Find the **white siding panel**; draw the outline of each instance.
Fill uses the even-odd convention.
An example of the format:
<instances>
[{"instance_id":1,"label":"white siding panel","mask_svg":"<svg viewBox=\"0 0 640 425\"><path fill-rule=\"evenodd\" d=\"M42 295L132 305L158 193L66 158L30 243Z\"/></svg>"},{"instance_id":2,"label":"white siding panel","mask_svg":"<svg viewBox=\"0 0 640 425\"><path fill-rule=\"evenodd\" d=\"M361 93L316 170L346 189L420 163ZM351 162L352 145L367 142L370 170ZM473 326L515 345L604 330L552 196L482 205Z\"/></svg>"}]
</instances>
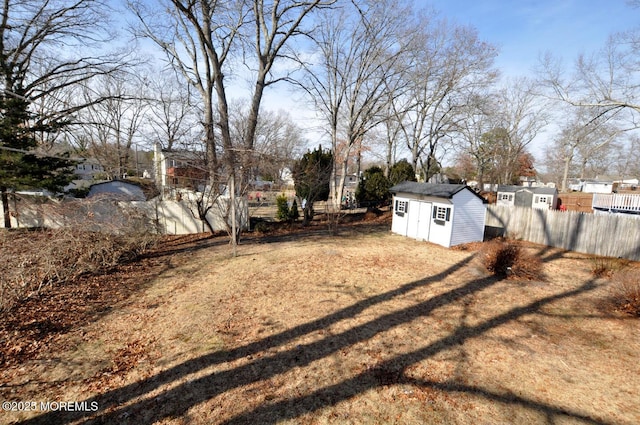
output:
<instances>
[{"instance_id":1,"label":"white siding panel","mask_svg":"<svg viewBox=\"0 0 640 425\"><path fill-rule=\"evenodd\" d=\"M451 234L453 219L455 217L457 209L455 205L451 205L446 203L439 203L433 202L433 208L441 207L446 208L451 208L450 216L450 221L437 221L431 217L431 223L429 235L429 241L446 247L451 247Z\"/></svg>"},{"instance_id":2,"label":"white siding panel","mask_svg":"<svg viewBox=\"0 0 640 425\"><path fill-rule=\"evenodd\" d=\"M431 215L431 203L415 200L411 200L409 204L409 216L408 221L407 236L419 240L428 240L429 236Z\"/></svg>"},{"instance_id":3,"label":"white siding panel","mask_svg":"<svg viewBox=\"0 0 640 425\"><path fill-rule=\"evenodd\" d=\"M484 229L486 210L486 205L476 196L468 190L463 190L454 195L453 199L455 207L455 213L453 216L453 225L450 246L454 246L459 244L478 241L482 241L484 236Z\"/></svg>"},{"instance_id":4,"label":"white siding panel","mask_svg":"<svg viewBox=\"0 0 640 425\"><path fill-rule=\"evenodd\" d=\"M403 201L409 203L410 200L411 199L397 196L393 198L393 202L392 207L393 207L392 226L392 232L403 236L407 236L408 221L410 210L406 213L402 215L396 213L395 209L396 201Z\"/></svg>"}]
</instances>

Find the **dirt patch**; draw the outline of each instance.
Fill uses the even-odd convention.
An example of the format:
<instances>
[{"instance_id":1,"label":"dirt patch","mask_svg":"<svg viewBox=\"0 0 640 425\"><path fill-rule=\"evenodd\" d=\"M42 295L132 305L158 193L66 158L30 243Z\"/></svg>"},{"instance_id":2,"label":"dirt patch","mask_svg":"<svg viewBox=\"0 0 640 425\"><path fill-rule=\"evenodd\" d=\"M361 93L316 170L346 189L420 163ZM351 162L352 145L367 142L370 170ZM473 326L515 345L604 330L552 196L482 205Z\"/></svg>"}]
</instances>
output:
<instances>
[{"instance_id":1,"label":"dirt patch","mask_svg":"<svg viewBox=\"0 0 640 425\"><path fill-rule=\"evenodd\" d=\"M640 420L640 378L637 368L640 350L637 318L598 309L598 302L609 294L610 281L592 276L588 257L530 244L522 248L541 259L545 280L519 281L489 276L476 257L477 245L454 250L393 235L374 225L344 226L336 237L319 231L244 238L234 259L225 239L173 240L138 265L120 277L107 277L111 289L122 288L123 296L103 294L101 310L79 314L75 322L56 315L39 332L51 338L31 355L6 362L2 372L2 400L85 401L87 409L71 412L11 412L0 417L2 423L176 423L289 423L293 424L394 423L536 423L635 424ZM69 304L79 310L87 301Z\"/></svg>"}]
</instances>

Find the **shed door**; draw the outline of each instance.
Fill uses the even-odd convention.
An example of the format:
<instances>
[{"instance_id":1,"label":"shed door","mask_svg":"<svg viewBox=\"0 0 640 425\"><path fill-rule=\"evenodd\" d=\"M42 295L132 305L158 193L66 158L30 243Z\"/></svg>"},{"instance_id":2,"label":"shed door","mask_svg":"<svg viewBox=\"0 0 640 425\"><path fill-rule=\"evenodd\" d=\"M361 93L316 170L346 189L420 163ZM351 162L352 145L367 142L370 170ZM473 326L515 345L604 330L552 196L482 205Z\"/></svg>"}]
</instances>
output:
<instances>
[{"instance_id":1,"label":"shed door","mask_svg":"<svg viewBox=\"0 0 640 425\"><path fill-rule=\"evenodd\" d=\"M407 236L413 238L420 240L428 240L429 236L430 223L431 219L431 210L432 204L427 202L422 202L415 200L410 200L409 209L409 214L407 226Z\"/></svg>"},{"instance_id":2,"label":"shed door","mask_svg":"<svg viewBox=\"0 0 640 425\"><path fill-rule=\"evenodd\" d=\"M533 195L531 192L522 190L524 191L520 191L516 192L514 206L532 207Z\"/></svg>"}]
</instances>

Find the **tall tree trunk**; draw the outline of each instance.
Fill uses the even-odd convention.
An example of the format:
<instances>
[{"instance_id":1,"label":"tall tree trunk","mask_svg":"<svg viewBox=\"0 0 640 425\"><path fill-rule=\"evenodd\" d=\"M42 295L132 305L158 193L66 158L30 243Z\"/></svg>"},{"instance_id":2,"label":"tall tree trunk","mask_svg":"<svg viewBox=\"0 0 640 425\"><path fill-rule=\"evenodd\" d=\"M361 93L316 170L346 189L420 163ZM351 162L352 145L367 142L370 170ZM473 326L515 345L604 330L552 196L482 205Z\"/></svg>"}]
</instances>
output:
<instances>
[{"instance_id":1,"label":"tall tree trunk","mask_svg":"<svg viewBox=\"0 0 640 425\"><path fill-rule=\"evenodd\" d=\"M417 152L417 148L412 150L412 160L411 164L416 175L418 181L424 181L419 175L419 156Z\"/></svg>"},{"instance_id":2,"label":"tall tree trunk","mask_svg":"<svg viewBox=\"0 0 640 425\"><path fill-rule=\"evenodd\" d=\"M245 135L242 157L242 164L243 168L241 177L245 184L249 182L253 173L254 163L253 165L254 152L255 136L258 120L260 107L265 87L266 74L262 71L261 71L256 82L249 113L247 128Z\"/></svg>"},{"instance_id":3,"label":"tall tree trunk","mask_svg":"<svg viewBox=\"0 0 640 425\"><path fill-rule=\"evenodd\" d=\"M204 121L205 132L206 156L209 185L211 186L211 190L215 190L216 195L218 193L217 184L218 161L217 157L215 135L213 106L211 102L212 96L202 96L205 100Z\"/></svg>"},{"instance_id":4,"label":"tall tree trunk","mask_svg":"<svg viewBox=\"0 0 640 425\"><path fill-rule=\"evenodd\" d=\"M10 217L9 204L7 188L5 187L1 187L0 189L2 201L2 205L4 214L4 227L7 228L11 228L11 222Z\"/></svg>"},{"instance_id":5,"label":"tall tree trunk","mask_svg":"<svg viewBox=\"0 0 640 425\"><path fill-rule=\"evenodd\" d=\"M358 181L359 182L361 170L362 152L362 139L359 139L357 149L358 149L356 159L356 167L355 171L356 177L356 181Z\"/></svg>"},{"instance_id":6,"label":"tall tree trunk","mask_svg":"<svg viewBox=\"0 0 640 425\"><path fill-rule=\"evenodd\" d=\"M479 190L484 191L484 171L483 167L481 167L478 169L477 180L477 188L479 188Z\"/></svg>"},{"instance_id":7,"label":"tall tree trunk","mask_svg":"<svg viewBox=\"0 0 640 425\"><path fill-rule=\"evenodd\" d=\"M338 132L337 128L338 124L338 113L337 109L332 110L331 129L331 139L332 145L333 161L332 170L330 178L330 190L329 197L328 201L334 205L339 205L341 195L342 194L338 195L337 178L337 167L338 165L336 161L337 157L338 149Z\"/></svg>"},{"instance_id":8,"label":"tall tree trunk","mask_svg":"<svg viewBox=\"0 0 640 425\"><path fill-rule=\"evenodd\" d=\"M565 157L565 161L564 165L563 176L562 182L561 189L563 192L567 190L567 182L569 170L570 162L571 164L572 157L568 155L568 156Z\"/></svg>"},{"instance_id":9,"label":"tall tree trunk","mask_svg":"<svg viewBox=\"0 0 640 425\"><path fill-rule=\"evenodd\" d=\"M390 169L393 164L392 163L394 155L393 152L393 142L390 140L387 141L386 152L385 167L384 172L384 176L388 178L390 173Z\"/></svg>"},{"instance_id":10,"label":"tall tree trunk","mask_svg":"<svg viewBox=\"0 0 640 425\"><path fill-rule=\"evenodd\" d=\"M345 183L348 166L348 153L345 158L340 163L340 169L341 173L336 189L336 202L334 205L337 209L339 211L341 207L344 190Z\"/></svg>"}]
</instances>

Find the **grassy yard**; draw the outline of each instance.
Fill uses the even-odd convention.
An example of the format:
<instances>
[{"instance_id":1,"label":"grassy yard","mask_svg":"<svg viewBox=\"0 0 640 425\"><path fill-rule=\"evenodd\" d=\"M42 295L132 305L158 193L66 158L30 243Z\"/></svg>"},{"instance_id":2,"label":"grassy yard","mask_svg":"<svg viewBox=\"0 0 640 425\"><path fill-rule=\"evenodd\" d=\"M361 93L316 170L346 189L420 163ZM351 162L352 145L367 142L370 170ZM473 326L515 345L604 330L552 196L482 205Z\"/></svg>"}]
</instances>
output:
<instances>
[{"instance_id":1,"label":"grassy yard","mask_svg":"<svg viewBox=\"0 0 640 425\"><path fill-rule=\"evenodd\" d=\"M353 226L332 237L321 233L245 240L239 247L239 256L233 259L225 239L172 238L152 256L111 277L107 286L98 280L83 285L83 303L68 302L74 308L88 310L76 321L41 334L42 347L20 357L26 346L6 357L0 376L2 401L85 402L80 412L46 411L0 412L0 423L209 424L427 424L640 424L640 321L607 308L606 301L612 289L607 279L593 277L589 257L533 245L525 249L542 260L545 280L523 281L490 277L480 263L476 247L449 249L392 235L387 230ZM62 306L49 321L66 314ZM27 331L17 326L15 336Z\"/></svg>"}]
</instances>

